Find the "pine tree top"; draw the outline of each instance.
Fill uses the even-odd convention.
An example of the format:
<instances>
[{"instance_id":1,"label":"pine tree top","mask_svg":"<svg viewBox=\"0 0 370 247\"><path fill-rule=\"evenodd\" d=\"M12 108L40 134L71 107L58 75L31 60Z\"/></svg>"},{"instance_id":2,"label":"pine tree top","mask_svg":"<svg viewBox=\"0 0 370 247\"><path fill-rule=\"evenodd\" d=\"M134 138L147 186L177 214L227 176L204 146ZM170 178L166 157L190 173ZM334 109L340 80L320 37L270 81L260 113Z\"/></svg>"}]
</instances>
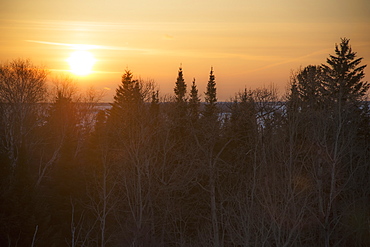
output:
<instances>
[{"instance_id":1,"label":"pine tree top","mask_svg":"<svg viewBox=\"0 0 370 247\"><path fill-rule=\"evenodd\" d=\"M335 44L335 55L330 55L327 59L327 64L322 64L322 67L325 73L326 78L324 83L327 94L331 96L335 100L344 102L350 100L357 100L365 95L370 86L368 82L361 81L365 77L364 70L367 65L360 65L363 58L357 58L357 53L352 51L352 49L349 43L350 39L342 38L340 44Z\"/></svg>"},{"instance_id":2,"label":"pine tree top","mask_svg":"<svg viewBox=\"0 0 370 247\"><path fill-rule=\"evenodd\" d=\"M115 106L120 108L124 106L124 105L133 104L138 104L142 102L143 101L142 90L140 82L137 80L132 80L133 76L131 71L129 70L125 70L125 72L122 76L121 84L120 84L116 90L116 94L114 97L114 101L113 106Z\"/></svg>"},{"instance_id":3,"label":"pine tree top","mask_svg":"<svg viewBox=\"0 0 370 247\"><path fill-rule=\"evenodd\" d=\"M200 100L199 96L198 95L198 91L197 87L195 83L195 79L194 77L192 84L190 94L190 101L189 99L190 104L199 104Z\"/></svg>"},{"instance_id":4,"label":"pine tree top","mask_svg":"<svg viewBox=\"0 0 370 247\"><path fill-rule=\"evenodd\" d=\"M205 102L209 104L214 104L217 102L216 87L215 77L213 73L213 67L211 67L211 69L209 79L207 86L207 89L205 93Z\"/></svg>"},{"instance_id":5,"label":"pine tree top","mask_svg":"<svg viewBox=\"0 0 370 247\"><path fill-rule=\"evenodd\" d=\"M213 73L213 69L211 66L211 69L208 84L207 82L207 86L205 94L205 109L203 114L205 117L209 117L214 118L212 117L217 117L217 113L216 102L217 102L216 87L215 77Z\"/></svg>"},{"instance_id":6,"label":"pine tree top","mask_svg":"<svg viewBox=\"0 0 370 247\"><path fill-rule=\"evenodd\" d=\"M174 90L176 102L185 102L186 100L186 86L187 88L185 81L183 77L183 74L182 67L180 67L178 73L178 75L176 83Z\"/></svg>"}]
</instances>

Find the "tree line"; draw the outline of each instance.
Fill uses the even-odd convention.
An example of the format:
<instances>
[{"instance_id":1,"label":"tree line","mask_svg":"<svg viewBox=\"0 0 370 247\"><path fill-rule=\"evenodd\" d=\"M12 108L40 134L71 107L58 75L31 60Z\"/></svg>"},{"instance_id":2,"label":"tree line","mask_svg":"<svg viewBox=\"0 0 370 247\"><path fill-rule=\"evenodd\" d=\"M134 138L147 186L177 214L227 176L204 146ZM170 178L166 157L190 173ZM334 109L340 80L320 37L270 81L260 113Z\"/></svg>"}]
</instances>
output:
<instances>
[{"instance_id":1,"label":"tree line","mask_svg":"<svg viewBox=\"0 0 370 247\"><path fill-rule=\"evenodd\" d=\"M364 70L366 66L352 49L347 38L343 38L324 64L306 66L291 74L287 95L282 101L274 88L260 88L238 92L226 106L218 103L215 74L212 67L202 103L195 79L188 88L180 66L174 88L174 96L163 101L153 82L136 79L129 69L124 72L110 108L94 113L100 95L92 90L80 95L70 79L61 77L56 80L51 99L47 97L46 80L49 72L44 68L36 66L29 60L19 59L0 64L0 246L287 246L365 246L370 244L370 104L365 100L370 84L364 81Z\"/></svg>"}]
</instances>

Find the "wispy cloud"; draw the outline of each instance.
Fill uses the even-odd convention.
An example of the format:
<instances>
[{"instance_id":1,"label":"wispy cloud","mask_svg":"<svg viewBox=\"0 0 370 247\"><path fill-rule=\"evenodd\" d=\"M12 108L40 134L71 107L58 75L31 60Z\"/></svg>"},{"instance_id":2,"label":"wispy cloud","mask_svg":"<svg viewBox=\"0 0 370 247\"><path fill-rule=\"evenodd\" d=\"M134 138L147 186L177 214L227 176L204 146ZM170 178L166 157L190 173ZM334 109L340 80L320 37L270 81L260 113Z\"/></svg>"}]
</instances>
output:
<instances>
[{"instance_id":1,"label":"wispy cloud","mask_svg":"<svg viewBox=\"0 0 370 247\"><path fill-rule=\"evenodd\" d=\"M241 73L242 74L254 72L263 70L281 65L286 64L297 61L301 61L309 57L318 55L327 54L329 53L331 49L321 49L323 50L316 51L302 56L289 59L285 60L275 63L271 64L261 67Z\"/></svg>"},{"instance_id":2,"label":"wispy cloud","mask_svg":"<svg viewBox=\"0 0 370 247\"><path fill-rule=\"evenodd\" d=\"M104 74L122 74L122 71L102 71L94 70L93 73Z\"/></svg>"},{"instance_id":3,"label":"wispy cloud","mask_svg":"<svg viewBox=\"0 0 370 247\"><path fill-rule=\"evenodd\" d=\"M174 36L167 34L165 34L162 38L166 40L170 40L174 39Z\"/></svg>"},{"instance_id":4,"label":"wispy cloud","mask_svg":"<svg viewBox=\"0 0 370 247\"><path fill-rule=\"evenodd\" d=\"M150 49L145 49L128 47L112 46L97 45L85 44L77 44L67 43L51 42L47 41L31 40L25 40L26 42L42 44L48 45L61 46L69 47L69 48L77 50L108 50L127 51L135 51L150 52L154 52L154 50Z\"/></svg>"}]
</instances>

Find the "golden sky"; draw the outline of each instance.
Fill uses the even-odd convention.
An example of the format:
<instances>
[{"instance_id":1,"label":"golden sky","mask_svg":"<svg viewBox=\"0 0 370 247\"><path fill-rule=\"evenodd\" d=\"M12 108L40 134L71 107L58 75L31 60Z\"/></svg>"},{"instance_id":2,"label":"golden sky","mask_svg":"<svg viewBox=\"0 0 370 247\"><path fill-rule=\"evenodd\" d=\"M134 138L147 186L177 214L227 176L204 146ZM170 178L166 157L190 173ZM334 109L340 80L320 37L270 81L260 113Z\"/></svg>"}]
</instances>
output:
<instances>
[{"instance_id":1,"label":"golden sky","mask_svg":"<svg viewBox=\"0 0 370 247\"><path fill-rule=\"evenodd\" d=\"M194 77L197 81L199 93L204 93L211 65L215 72L219 100L227 100L237 92L245 88L255 88L275 84L282 94L285 90L291 71L307 65L324 63L329 54L334 54L335 43L339 43L341 37L349 38L353 49L359 56L364 57L363 64L370 64L370 1L365 0L222 0L88 0L2 0L0 4L0 62L18 58L30 58L35 64L44 65L56 74L70 69L67 60L71 53L81 47L75 45L91 45L87 48L96 59L92 75L75 77L79 84L107 90L106 101L110 101L125 69L129 68L135 75L145 79L153 79L158 85L162 94L172 95L177 75L178 67L182 64L185 79L189 86ZM370 81L368 74L365 79Z\"/></svg>"}]
</instances>

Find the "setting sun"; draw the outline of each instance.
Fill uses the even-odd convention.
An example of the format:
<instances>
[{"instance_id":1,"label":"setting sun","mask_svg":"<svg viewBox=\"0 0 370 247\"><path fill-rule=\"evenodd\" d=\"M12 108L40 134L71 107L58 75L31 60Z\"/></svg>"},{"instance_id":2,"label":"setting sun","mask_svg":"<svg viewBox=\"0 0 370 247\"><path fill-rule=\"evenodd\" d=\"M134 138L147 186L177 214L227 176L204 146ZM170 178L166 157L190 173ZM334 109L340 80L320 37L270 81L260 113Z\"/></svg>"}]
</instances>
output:
<instances>
[{"instance_id":1,"label":"setting sun","mask_svg":"<svg viewBox=\"0 0 370 247\"><path fill-rule=\"evenodd\" d=\"M73 73L82 76L90 74L92 72L92 68L96 61L92 53L88 51L81 50L79 51L74 51L67 60L70 66L72 74Z\"/></svg>"}]
</instances>

